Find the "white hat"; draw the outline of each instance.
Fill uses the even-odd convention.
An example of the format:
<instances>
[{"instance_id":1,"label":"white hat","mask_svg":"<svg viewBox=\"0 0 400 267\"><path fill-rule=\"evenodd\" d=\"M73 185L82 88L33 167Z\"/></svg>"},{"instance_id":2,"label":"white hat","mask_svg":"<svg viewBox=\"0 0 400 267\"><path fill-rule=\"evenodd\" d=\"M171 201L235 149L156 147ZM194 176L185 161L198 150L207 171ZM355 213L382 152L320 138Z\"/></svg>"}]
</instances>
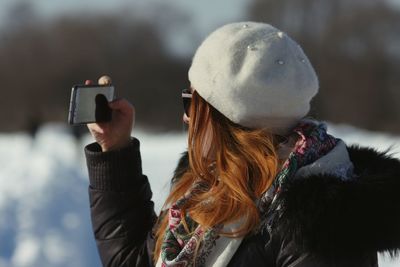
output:
<instances>
[{"instance_id":1,"label":"white hat","mask_svg":"<svg viewBox=\"0 0 400 267\"><path fill-rule=\"evenodd\" d=\"M251 22L240 22L226 25L218 29L206 38L197 50L189 70L189 79L193 88L210 104L233 122L249 128L263 128L277 134L285 134L303 117L307 114L310 108L310 101L318 91L319 85L317 76L307 57L299 45L284 33L268 24Z\"/></svg>"}]
</instances>

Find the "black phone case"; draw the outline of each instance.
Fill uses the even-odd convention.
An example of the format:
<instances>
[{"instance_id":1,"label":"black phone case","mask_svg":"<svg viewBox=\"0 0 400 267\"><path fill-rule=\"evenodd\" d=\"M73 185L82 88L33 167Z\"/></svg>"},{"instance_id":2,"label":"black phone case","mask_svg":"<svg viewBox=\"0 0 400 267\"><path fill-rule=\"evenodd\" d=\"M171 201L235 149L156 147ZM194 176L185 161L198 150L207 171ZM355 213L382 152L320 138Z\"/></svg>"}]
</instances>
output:
<instances>
[{"instance_id":1,"label":"black phone case","mask_svg":"<svg viewBox=\"0 0 400 267\"><path fill-rule=\"evenodd\" d=\"M76 85L72 87L69 108L68 119L68 123L72 125L82 125L90 123L98 123L111 121L112 117L112 110L109 108L107 99L104 95L98 94L95 99L96 103L95 116L95 120L91 121L79 122L80 123L75 122L76 114L76 95L77 91L81 88L98 87L102 87L103 85ZM110 86L105 84L104 87Z\"/></svg>"},{"instance_id":2,"label":"black phone case","mask_svg":"<svg viewBox=\"0 0 400 267\"><path fill-rule=\"evenodd\" d=\"M73 123L74 125L75 110L75 100L77 88L77 86L74 86L71 91L71 94L69 108L68 119L68 123L72 125Z\"/></svg>"}]
</instances>

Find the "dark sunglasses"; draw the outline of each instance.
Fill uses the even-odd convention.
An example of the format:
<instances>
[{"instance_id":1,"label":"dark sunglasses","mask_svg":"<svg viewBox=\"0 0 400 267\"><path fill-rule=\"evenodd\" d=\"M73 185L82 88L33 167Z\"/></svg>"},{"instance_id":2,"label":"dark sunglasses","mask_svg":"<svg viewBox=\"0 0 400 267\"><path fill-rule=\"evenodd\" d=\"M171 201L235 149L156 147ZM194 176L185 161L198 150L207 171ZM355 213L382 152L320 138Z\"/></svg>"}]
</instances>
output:
<instances>
[{"instance_id":1,"label":"dark sunglasses","mask_svg":"<svg viewBox=\"0 0 400 267\"><path fill-rule=\"evenodd\" d=\"M189 114L192 96L192 91L191 93L190 89L183 89L182 92L182 96L184 112L188 118L190 114Z\"/></svg>"}]
</instances>

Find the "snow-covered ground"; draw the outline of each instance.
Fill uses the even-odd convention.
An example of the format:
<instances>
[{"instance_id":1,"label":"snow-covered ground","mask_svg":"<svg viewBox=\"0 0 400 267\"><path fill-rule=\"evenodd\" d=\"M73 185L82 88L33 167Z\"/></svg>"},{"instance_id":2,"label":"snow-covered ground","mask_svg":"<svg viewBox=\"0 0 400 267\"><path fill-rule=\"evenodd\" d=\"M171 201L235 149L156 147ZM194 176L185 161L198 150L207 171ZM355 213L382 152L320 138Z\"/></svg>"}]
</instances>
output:
<instances>
[{"instance_id":1,"label":"snow-covered ground","mask_svg":"<svg viewBox=\"0 0 400 267\"><path fill-rule=\"evenodd\" d=\"M78 142L69 133L65 125L47 125L41 128L34 140L25 134L0 134L0 267L91 267L101 266L91 231L87 191L88 181L82 146L92 141L88 135ZM186 134L153 134L136 131L132 134L140 139L144 171L150 178L157 210L161 206L168 190L168 182L180 154L186 147ZM400 158L400 137L364 131L348 126L330 125L330 132L348 142L372 146L382 150L394 145L393 151L397 152L396 156ZM380 256L381 267L400 266L400 260L392 261Z\"/></svg>"}]
</instances>

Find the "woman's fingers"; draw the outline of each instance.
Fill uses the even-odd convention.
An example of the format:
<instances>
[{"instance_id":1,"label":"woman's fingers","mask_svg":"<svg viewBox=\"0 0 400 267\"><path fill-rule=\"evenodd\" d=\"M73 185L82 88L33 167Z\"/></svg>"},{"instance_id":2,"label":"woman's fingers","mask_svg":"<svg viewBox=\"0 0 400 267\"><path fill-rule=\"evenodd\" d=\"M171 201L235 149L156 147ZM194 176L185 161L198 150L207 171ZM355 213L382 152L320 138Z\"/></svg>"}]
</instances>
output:
<instances>
[{"instance_id":1,"label":"woman's fingers","mask_svg":"<svg viewBox=\"0 0 400 267\"><path fill-rule=\"evenodd\" d=\"M98 84L101 85L111 85L112 81L110 77L106 75L101 76L98 80ZM91 80L85 80L85 85L93 85L93 81Z\"/></svg>"},{"instance_id":2,"label":"woman's fingers","mask_svg":"<svg viewBox=\"0 0 400 267\"><path fill-rule=\"evenodd\" d=\"M98 80L98 84L101 85L111 85L112 81L110 77L106 75L101 76Z\"/></svg>"}]
</instances>

